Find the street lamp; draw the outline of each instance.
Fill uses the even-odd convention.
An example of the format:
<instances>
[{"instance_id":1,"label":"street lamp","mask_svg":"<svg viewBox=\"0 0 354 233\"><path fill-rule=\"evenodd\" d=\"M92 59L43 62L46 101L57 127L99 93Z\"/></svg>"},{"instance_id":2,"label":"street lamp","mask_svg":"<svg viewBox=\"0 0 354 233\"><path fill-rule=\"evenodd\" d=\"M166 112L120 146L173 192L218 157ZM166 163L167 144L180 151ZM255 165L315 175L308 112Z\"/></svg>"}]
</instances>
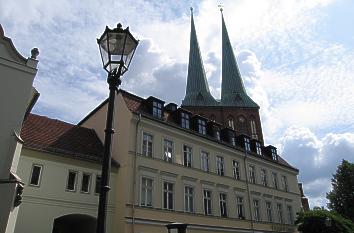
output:
<instances>
[{"instance_id":1,"label":"street lamp","mask_svg":"<svg viewBox=\"0 0 354 233\"><path fill-rule=\"evenodd\" d=\"M169 223L171 224L167 224L166 227L168 229L168 233L186 233L186 230L188 225L183 223Z\"/></svg>"},{"instance_id":2,"label":"street lamp","mask_svg":"<svg viewBox=\"0 0 354 233\"><path fill-rule=\"evenodd\" d=\"M108 107L106 119L104 150L102 165L101 180L101 186L100 190L96 233L105 233L106 211L108 193L110 189L109 182L111 163L111 148L112 136L114 132L113 125L114 106L115 98L115 92L121 83L120 76L124 74L127 71L139 41L135 39L130 32L128 27L124 30L119 22L116 28L111 29L107 26L101 37L97 41L99 48L103 65L103 67L108 73L107 83L109 84L109 92Z\"/></svg>"}]
</instances>

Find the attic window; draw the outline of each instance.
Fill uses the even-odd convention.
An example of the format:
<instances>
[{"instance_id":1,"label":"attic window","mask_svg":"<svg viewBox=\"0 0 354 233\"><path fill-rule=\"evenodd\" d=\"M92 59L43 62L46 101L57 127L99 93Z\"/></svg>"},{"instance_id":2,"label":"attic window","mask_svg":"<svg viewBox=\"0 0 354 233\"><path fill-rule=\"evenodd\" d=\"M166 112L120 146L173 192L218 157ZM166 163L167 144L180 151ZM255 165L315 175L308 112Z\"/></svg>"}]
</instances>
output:
<instances>
[{"instance_id":1,"label":"attic window","mask_svg":"<svg viewBox=\"0 0 354 233\"><path fill-rule=\"evenodd\" d=\"M260 142L256 142L256 151L258 155L262 155L262 151L261 144Z\"/></svg>"},{"instance_id":2,"label":"attic window","mask_svg":"<svg viewBox=\"0 0 354 233\"><path fill-rule=\"evenodd\" d=\"M277 152L275 148L271 148L271 152L272 158L274 161L278 161L278 159Z\"/></svg>"},{"instance_id":3,"label":"attic window","mask_svg":"<svg viewBox=\"0 0 354 233\"><path fill-rule=\"evenodd\" d=\"M154 117L161 118L162 116L162 104L159 102L154 101L153 104L153 110L152 112Z\"/></svg>"},{"instance_id":4,"label":"attic window","mask_svg":"<svg viewBox=\"0 0 354 233\"><path fill-rule=\"evenodd\" d=\"M199 118L197 122L198 126L198 133L205 135L206 133L206 124L205 120L200 119Z\"/></svg>"},{"instance_id":5,"label":"attic window","mask_svg":"<svg viewBox=\"0 0 354 233\"><path fill-rule=\"evenodd\" d=\"M244 143L245 149L246 151L250 151L251 150L250 145L250 139L248 138L244 138Z\"/></svg>"},{"instance_id":6,"label":"attic window","mask_svg":"<svg viewBox=\"0 0 354 233\"><path fill-rule=\"evenodd\" d=\"M188 129L190 128L190 117L188 113L182 112L181 115L181 127Z\"/></svg>"}]
</instances>

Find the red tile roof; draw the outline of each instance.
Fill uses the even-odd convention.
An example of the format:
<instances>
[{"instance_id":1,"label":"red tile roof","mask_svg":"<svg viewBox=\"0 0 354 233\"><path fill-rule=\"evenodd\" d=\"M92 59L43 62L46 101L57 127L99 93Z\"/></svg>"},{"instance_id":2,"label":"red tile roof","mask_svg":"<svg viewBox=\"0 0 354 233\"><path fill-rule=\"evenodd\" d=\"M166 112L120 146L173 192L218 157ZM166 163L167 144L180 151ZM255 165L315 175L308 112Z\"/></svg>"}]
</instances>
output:
<instances>
[{"instance_id":1,"label":"red tile roof","mask_svg":"<svg viewBox=\"0 0 354 233\"><path fill-rule=\"evenodd\" d=\"M21 133L21 137L24 141L24 147L44 151L60 154L64 156L93 161L100 162L103 152L103 145L94 130L64 122L59 120L33 114L29 114L23 125Z\"/></svg>"}]
</instances>

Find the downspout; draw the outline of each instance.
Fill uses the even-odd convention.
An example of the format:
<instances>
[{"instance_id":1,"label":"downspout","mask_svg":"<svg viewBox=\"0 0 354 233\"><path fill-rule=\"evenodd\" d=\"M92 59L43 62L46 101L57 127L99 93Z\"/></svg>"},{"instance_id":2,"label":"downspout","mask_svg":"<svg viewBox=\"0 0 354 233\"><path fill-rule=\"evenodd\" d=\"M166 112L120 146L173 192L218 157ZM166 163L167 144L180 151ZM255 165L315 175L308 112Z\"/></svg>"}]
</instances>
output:
<instances>
[{"instance_id":1,"label":"downspout","mask_svg":"<svg viewBox=\"0 0 354 233\"><path fill-rule=\"evenodd\" d=\"M139 116L138 120L136 124L135 139L135 149L133 161L132 167L133 165L133 181L132 198L132 233L136 232L135 231L135 193L136 187L135 189L136 183L136 160L138 153L138 149L137 151L138 145L138 133L139 125L141 121L141 114L139 114Z\"/></svg>"},{"instance_id":2,"label":"downspout","mask_svg":"<svg viewBox=\"0 0 354 233\"><path fill-rule=\"evenodd\" d=\"M244 164L245 176L246 183L247 195L249 206L249 211L251 219L251 229L253 233L254 233L254 224L252 211L252 207L251 207L252 205L250 195L249 184L248 179L248 175L246 167L247 167L246 164L246 159L248 154L247 153L247 149L245 148Z\"/></svg>"}]
</instances>

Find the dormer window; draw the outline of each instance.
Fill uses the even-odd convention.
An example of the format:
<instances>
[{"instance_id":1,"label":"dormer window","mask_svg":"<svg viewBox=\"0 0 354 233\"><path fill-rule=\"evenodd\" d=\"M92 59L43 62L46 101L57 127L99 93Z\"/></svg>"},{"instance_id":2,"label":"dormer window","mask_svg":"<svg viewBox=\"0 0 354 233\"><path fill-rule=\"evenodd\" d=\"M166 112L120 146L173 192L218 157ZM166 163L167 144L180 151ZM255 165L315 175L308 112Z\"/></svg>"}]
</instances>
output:
<instances>
[{"instance_id":1,"label":"dormer window","mask_svg":"<svg viewBox=\"0 0 354 233\"><path fill-rule=\"evenodd\" d=\"M262 156L262 150L261 143L259 142L254 143L256 144L256 152L257 154Z\"/></svg>"},{"instance_id":2,"label":"dormer window","mask_svg":"<svg viewBox=\"0 0 354 233\"><path fill-rule=\"evenodd\" d=\"M205 135L206 133L206 121L201 119L198 119L197 122L198 129L198 133Z\"/></svg>"},{"instance_id":3,"label":"dormer window","mask_svg":"<svg viewBox=\"0 0 354 233\"><path fill-rule=\"evenodd\" d=\"M218 130L217 129L215 133L216 139L220 141L221 137L220 139L220 131Z\"/></svg>"},{"instance_id":4,"label":"dormer window","mask_svg":"<svg viewBox=\"0 0 354 233\"><path fill-rule=\"evenodd\" d=\"M275 148L271 148L271 154L272 158L274 161L278 161L277 150Z\"/></svg>"},{"instance_id":5,"label":"dormer window","mask_svg":"<svg viewBox=\"0 0 354 233\"><path fill-rule=\"evenodd\" d=\"M162 118L162 104L160 102L154 101L153 102L153 107L152 111L153 110L152 112L153 116L158 118Z\"/></svg>"},{"instance_id":6,"label":"dormer window","mask_svg":"<svg viewBox=\"0 0 354 233\"><path fill-rule=\"evenodd\" d=\"M250 143L250 139L245 137L244 140L244 146L246 151L251 151Z\"/></svg>"},{"instance_id":7,"label":"dormer window","mask_svg":"<svg viewBox=\"0 0 354 233\"><path fill-rule=\"evenodd\" d=\"M231 116L229 116L228 119L228 126L233 129L234 129L234 118Z\"/></svg>"},{"instance_id":8,"label":"dormer window","mask_svg":"<svg viewBox=\"0 0 354 233\"><path fill-rule=\"evenodd\" d=\"M230 138L231 144L234 146L236 146L236 139L234 135L231 135Z\"/></svg>"},{"instance_id":9,"label":"dormer window","mask_svg":"<svg viewBox=\"0 0 354 233\"><path fill-rule=\"evenodd\" d=\"M188 129L190 128L190 115L188 113L182 112L181 113L181 127Z\"/></svg>"}]
</instances>

